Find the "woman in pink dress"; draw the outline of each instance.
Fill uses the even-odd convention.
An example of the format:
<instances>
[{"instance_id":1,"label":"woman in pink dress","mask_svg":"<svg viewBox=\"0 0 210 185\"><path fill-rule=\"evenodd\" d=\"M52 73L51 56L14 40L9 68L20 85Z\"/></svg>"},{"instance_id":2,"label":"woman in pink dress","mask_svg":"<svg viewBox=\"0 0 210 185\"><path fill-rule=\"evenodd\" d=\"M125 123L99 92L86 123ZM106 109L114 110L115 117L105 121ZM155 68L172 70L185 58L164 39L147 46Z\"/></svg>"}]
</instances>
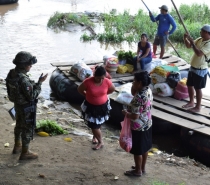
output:
<instances>
[{"instance_id":1,"label":"woman in pink dress","mask_svg":"<svg viewBox=\"0 0 210 185\"><path fill-rule=\"evenodd\" d=\"M97 145L92 148L93 150L97 150L103 147L103 145L102 136L100 128L103 123L109 119L109 113L111 109L110 102L108 98L108 94L112 93L115 89L114 85L112 83L109 79L105 77L106 73L106 72L105 68L101 66L97 66L95 70L94 76L86 79L83 82L78 88L78 92L83 95L85 96L85 100L82 104L81 106L83 117L88 127L92 129L93 137L92 143Z\"/></svg>"}]
</instances>

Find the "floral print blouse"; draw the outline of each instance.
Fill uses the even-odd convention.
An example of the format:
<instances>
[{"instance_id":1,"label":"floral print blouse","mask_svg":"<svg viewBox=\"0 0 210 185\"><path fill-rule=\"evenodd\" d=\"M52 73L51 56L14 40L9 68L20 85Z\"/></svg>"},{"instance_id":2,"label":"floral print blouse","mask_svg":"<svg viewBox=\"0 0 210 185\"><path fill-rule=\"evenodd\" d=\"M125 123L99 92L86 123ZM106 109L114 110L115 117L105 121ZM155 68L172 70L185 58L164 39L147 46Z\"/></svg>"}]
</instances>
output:
<instances>
[{"instance_id":1,"label":"floral print blouse","mask_svg":"<svg viewBox=\"0 0 210 185\"><path fill-rule=\"evenodd\" d=\"M151 112L152 104L153 97L151 89L148 86L147 88L136 94L132 100L128 107L128 111L135 114L139 114L139 118L135 120L132 120L131 118L131 128L132 130L143 131L148 130L152 125L152 116Z\"/></svg>"}]
</instances>

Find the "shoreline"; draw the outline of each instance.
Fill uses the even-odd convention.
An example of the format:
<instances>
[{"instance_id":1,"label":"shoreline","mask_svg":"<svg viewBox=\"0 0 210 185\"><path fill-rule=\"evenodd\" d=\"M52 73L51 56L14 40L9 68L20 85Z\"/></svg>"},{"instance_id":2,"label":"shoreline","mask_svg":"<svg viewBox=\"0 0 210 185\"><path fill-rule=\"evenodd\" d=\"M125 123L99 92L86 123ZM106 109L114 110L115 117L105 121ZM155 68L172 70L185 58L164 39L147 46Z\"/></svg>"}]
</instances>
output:
<instances>
[{"instance_id":1,"label":"shoreline","mask_svg":"<svg viewBox=\"0 0 210 185\"><path fill-rule=\"evenodd\" d=\"M42 119L50 119L55 120L65 129L69 131L69 135L60 135L49 137L41 137L35 134L33 140L30 145L31 151L38 152L39 156L38 160L24 161L18 161L19 155L12 155L14 122L10 117L7 111L14 105L6 99L6 89L4 84L0 83L0 113L2 136L0 140L1 145L0 160L1 160L0 167L3 169L0 175L0 182L7 184L9 183L16 184L69 184L70 181L73 184L99 184L103 185L112 184L117 184L117 185L138 183L152 185L158 182L173 184L208 184L210 176L208 167L187 157L179 157L160 151L162 153L152 155L148 157L147 168L147 174L139 178L129 178L123 175L124 171L129 169L133 162L133 158L131 154L127 153L119 147L118 139L119 131L115 131L115 134L103 127L102 130L105 146L104 148L98 151L91 150L91 140L92 136L90 131L80 118L72 109L67 102L53 101L53 104L48 100L43 99L43 104L41 98L38 105L37 120ZM66 137L71 138L72 142L63 141ZM4 147L4 143L9 143L9 147ZM9 177L13 174L13 178ZM43 175L41 178L39 174ZM196 177L203 177L201 179Z\"/></svg>"}]
</instances>

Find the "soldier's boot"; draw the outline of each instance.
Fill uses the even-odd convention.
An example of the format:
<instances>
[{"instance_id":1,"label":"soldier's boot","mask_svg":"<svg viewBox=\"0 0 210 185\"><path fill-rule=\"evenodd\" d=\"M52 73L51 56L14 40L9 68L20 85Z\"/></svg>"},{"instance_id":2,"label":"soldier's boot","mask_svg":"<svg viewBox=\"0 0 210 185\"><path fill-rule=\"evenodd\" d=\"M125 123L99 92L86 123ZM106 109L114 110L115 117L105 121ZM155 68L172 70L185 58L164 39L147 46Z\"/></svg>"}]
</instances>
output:
<instances>
[{"instance_id":1,"label":"soldier's boot","mask_svg":"<svg viewBox=\"0 0 210 185\"><path fill-rule=\"evenodd\" d=\"M20 156L19 160L23 160L34 159L38 158L38 154L36 153L31 152L28 147L22 147L22 152Z\"/></svg>"},{"instance_id":2,"label":"soldier's boot","mask_svg":"<svg viewBox=\"0 0 210 185\"><path fill-rule=\"evenodd\" d=\"M12 153L15 154L17 154L21 152L22 150L22 145L20 140L15 140L15 145L14 145Z\"/></svg>"}]
</instances>

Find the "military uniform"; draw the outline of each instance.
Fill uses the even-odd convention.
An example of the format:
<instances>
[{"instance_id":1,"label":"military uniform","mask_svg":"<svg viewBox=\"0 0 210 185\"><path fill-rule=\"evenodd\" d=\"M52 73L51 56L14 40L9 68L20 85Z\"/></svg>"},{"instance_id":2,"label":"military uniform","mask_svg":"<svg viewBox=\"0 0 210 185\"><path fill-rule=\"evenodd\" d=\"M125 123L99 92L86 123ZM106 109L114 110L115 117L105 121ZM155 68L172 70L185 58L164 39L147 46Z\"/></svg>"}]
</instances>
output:
<instances>
[{"instance_id":1,"label":"military uniform","mask_svg":"<svg viewBox=\"0 0 210 185\"><path fill-rule=\"evenodd\" d=\"M41 82L36 83L30 79L25 68L25 67L33 64L36 63L36 60L33 61L31 60L33 56L30 53L26 52L19 52L16 56L16 57L13 61L13 63L17 66L9 72L6 79L6 83L8 94L9 99L13 102L14 102L14 106L16 113L16 125L14 129L15 141L15 145L13 151L13 153L19 153L22 149L22 153L21 155L25 152L26 154L29 150L28 149L31 138L31 137L33 133L31 122L29 122L25 121L31 119L32 114L31 112L25 113L23 108L30 104L30 101L36 99L40 93L41 91ZM34 158L38 157L37 153Z\"/></svg>"}]
</instances>

